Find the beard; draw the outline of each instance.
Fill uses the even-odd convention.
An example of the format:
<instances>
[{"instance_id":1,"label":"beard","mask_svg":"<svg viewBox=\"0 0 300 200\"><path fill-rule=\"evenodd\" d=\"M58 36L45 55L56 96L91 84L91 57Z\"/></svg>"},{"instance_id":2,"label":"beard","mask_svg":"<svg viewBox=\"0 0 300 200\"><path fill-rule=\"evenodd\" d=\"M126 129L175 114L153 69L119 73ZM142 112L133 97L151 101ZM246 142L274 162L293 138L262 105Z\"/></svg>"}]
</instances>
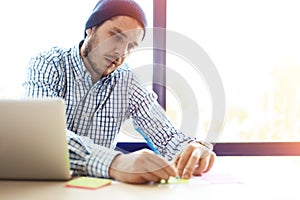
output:
<instances>
[{"instance_id":1,"label":"beard","mask_svg":"<svg viewBox=\"0 0 300 200\"><path fill-rule=\"evenodd\" d=\"M93 45L92 45L94 41L93 37L89 38L91 39L86 40L86 43L81 47L83 48L82 51L82 57L88 62L91 67L95 69L97 68L97 64L93 58L97 57L96 56L94 51L93 53L94 50ZM98 46L94 48L99 48Z\"/></svg>"},{"instance_id":2,"label":"beard","mask_svg":"<svg viewBox=\"0 0 300 200\"><path fill-rule=\"evenodd\" d=\"M99 77L105 76L113 72L119 66L122 64L125 58L123 56L118 58L112 53L107 53L104 55L99 55L99 52L105 48L111 46L111 41L109 46L105 41L95 46L94 44L97 43L97 39L93 37L88 37L90 38L86 38L86 40L82 46L81 49L81 55L83 59L87 63L86 67L91 73L95 74ZM107 63L107 59L105 62L105 58L111 60L111 63Z\"/></svg>"},{"instance_id":3,"label":"beard","mask_svg":"<svg viewBox=\"0 0 300 200\"><path fill-rule=\"evenodd\" d=\"M86 44L86 45L83 46L82 55L83 57L87 58L88 55L91 51L91 42L89 39Z\"/></svg>"}]
</instances>

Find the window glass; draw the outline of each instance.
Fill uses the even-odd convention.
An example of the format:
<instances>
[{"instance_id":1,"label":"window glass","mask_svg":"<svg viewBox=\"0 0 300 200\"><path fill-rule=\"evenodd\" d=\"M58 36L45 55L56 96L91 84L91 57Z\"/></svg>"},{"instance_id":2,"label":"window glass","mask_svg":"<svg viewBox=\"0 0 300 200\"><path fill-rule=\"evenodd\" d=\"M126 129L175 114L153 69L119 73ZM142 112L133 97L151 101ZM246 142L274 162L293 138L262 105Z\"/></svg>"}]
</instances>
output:
<instances>
[{"instance_id":1,"label":"window glass","mask_svg":"<svg viewBox=\"0 0 300 200\"><path fill-rule=\"evenodd\" d=\"M0 98L19 98L21 90L21 85L24 75L24 71L30 58L38 52L49 49L54 46L59 46L70 47L78 43L84 37L84 29L85 23L97 0L88 1L56 0L47 1L31 0L24 1L20 0L15 1L0 1L0 20L2 28L0 34L2 40L0 74Z\"/></svg>"},{"instance_id":2,"label":"window glass","mask_svg":"<svg viewBox=\"0 0 300 200\"><path fill-rule=\"evenodd\" d=\"M225 93L226 105L225 121L218 142L256 142L266 141L270 142L283 141L300 141L300 136L300 49L300 30L299 23L300 15L298 2L291 0L253 0L249 1L229 0L225 1L219 0L203 0L195 1L191 0L179 1L169 0L167 4L167 29L180 33L201 47L207 54L214 64L221 78ZM187 81L193 90L197 100L199 113L197 128L198 137L204 137L211 125L211 118L214 107L210 94L210 86L206 84L205 78L195 70L184 56L171 53L167 53L167 67L174 69ZM169 95L167 99L167 106L175 108L170 114L175 118L179 119L183 109L177 109L179 102ZM185 107L184 103L192 96L188 95L181 97L181 108ZM167 79L172 82L172 76Z\"/></svg>"}]
</instances>

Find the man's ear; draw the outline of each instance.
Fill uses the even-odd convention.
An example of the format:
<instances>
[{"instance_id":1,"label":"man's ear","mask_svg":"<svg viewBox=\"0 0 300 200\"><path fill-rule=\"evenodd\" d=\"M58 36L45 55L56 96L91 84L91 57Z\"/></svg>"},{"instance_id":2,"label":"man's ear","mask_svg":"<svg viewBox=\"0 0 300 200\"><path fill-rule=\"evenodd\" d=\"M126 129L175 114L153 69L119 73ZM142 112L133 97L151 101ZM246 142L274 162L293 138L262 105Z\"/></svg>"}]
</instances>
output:
<instances>
[{"instance_id":1,"label":"man's ear","mask_svg":"<svg viewBox=\"0 0 300 200\"><path fill-rule=\"evenodd\" d=\"M89 36L91 34L92 30L92 28L88 28L89 29L85 29L87 30L85 31L87 36Z\"/></svg>"}]
</instances>

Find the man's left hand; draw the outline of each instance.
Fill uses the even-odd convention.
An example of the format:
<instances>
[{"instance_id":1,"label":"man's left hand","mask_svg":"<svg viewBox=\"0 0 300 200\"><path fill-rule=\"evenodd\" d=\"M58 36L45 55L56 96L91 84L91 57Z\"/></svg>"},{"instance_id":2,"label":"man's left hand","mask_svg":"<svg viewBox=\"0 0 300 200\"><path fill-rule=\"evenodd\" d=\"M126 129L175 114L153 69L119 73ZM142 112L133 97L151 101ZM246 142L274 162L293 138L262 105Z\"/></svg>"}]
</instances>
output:
<instances>
[{"instance_id":1,"label":"man's left hand","mask_svg":"<svg viewBox=\"0 0 300 200\"><path fill-rule=\"evenodd\" d=\"M177 172L180 178L185 178L189 179L192 175L196 176L200 176L203 173L205 173L209 171L212 167L213 166L216 155L212 150L208 148L204 145L198 142L192 142L182 151L175 161L175 167L177 168Z\"/></svg>"}]
</instances>

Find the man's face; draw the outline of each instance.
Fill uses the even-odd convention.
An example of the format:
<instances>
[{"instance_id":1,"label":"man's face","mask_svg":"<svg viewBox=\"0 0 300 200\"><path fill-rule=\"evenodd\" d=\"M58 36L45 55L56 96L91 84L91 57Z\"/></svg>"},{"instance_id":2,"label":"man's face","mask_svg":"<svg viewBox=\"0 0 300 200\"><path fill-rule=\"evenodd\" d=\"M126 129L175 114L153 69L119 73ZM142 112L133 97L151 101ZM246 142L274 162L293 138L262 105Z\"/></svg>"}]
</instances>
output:
<instances>
[{"instance_id":1,"label":"man's face","mask_svg":"<svg viewBox=\"0 0 300 200\"><path fill-rule=\"evenodd\" d=\"M126 16L118 16L106 21L102 25L98 27L94 27L86 31L87 35L81 50L81 54L83 58L87 70L91 73L93 81L97 81L102 77L106 76L111 73L116 69L124 62L125 58L134 47L138 46L141 41L143 37L144 31L140 24L136 19Z\"/></svg>"}]
</instances>

